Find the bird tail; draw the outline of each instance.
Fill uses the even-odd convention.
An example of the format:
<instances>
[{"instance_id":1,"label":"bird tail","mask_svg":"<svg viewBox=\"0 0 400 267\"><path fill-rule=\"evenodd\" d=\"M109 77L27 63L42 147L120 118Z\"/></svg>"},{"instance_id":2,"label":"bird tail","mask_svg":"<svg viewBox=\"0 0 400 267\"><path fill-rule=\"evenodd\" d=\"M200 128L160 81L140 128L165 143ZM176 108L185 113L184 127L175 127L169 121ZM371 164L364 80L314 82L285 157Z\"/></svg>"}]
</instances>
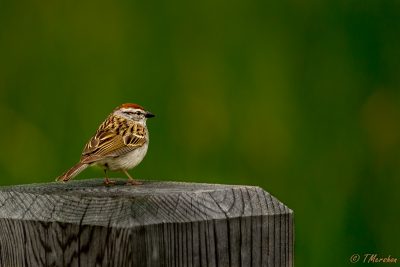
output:
<instances>
[{"instance_id":1,"label":"bird tail","mask_svg":"<svg viewBox=\"0 0 400 267\"><path fill-rule=\"evenodd\" d=\"M79 162L63 174L55 179L58 181L66 182L78 175L81 172L89 166L87 163L85 163Z\"/></svg>"}]
</instances>

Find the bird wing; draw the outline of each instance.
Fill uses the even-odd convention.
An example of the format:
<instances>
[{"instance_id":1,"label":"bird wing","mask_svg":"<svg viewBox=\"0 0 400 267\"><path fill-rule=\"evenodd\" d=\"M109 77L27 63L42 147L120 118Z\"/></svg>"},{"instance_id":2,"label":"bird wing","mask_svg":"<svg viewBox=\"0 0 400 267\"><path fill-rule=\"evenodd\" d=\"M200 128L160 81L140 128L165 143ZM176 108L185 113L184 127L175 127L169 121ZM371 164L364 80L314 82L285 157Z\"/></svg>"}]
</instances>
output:
<instances>
[{"instance_id":1,"label":"bird wing","mask_svg":"<svg viewBox=\"0 0 400 267\"><path fill-rule=\"evenodd\" d=\"M110 117L100 127L92 138L87 143L82 153L81 162L90 163L100 160L106 157L117 157L132 151L146 143L146 133L145 128L143 125L120 118Z\"/></svg>"}]
</instances>

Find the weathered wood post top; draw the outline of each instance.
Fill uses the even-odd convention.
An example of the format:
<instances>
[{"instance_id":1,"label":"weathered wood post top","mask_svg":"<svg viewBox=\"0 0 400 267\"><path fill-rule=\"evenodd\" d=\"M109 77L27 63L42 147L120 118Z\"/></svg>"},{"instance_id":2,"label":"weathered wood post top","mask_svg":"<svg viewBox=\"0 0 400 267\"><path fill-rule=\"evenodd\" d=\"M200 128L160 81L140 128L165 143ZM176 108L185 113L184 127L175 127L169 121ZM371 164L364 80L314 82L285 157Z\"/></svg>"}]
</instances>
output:
<instances>
[{"instance_id":1,"label":"weathered wood post top","mask_svg":"<svg viewBox=\"0 0 400 267\"><path fill-rule=\"evenodd\" d=\"M102 179L71 181L65 184L53 183L0 187L0 266L189 266L293 266L293 247L294 239L293 212L282 203L259 187L190 183L146 181L141 186L124 186L125 179L118 180L117 186L104 187Z\"/></svg>"}]
</instances>

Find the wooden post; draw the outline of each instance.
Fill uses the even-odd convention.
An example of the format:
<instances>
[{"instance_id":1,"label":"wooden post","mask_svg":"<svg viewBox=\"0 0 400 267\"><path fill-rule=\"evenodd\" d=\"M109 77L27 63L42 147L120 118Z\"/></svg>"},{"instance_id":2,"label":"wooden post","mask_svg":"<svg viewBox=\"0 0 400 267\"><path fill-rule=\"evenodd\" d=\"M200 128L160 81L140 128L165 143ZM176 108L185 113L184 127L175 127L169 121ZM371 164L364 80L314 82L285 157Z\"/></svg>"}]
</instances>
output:
<instances>
[{"instance_id":1,"label":"wooden post","mask_svg":"<svg viewBox=\"0 0 400 267\"><path fill-rule=\"evenodd\" d=\"M239 266L293 266L293 212L271 195L258 187L248 186L146 181L140 186L124 186L125 180L119 179L116 186L104 187L101 178L64 183L53 183L0 187L0 266L136 266L206 266L210 267Z\"/></svg>"}]
</instances>

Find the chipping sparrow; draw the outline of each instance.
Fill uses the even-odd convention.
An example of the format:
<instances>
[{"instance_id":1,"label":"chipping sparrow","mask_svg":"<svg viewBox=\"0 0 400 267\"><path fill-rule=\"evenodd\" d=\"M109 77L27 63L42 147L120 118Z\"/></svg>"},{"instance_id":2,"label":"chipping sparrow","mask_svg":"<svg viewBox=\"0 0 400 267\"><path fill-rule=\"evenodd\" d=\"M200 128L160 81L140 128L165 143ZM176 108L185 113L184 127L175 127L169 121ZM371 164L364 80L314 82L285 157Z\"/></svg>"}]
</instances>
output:
<instances>
[{"instance_id":1,"label":"chipping sparrow","mask_svg":"<svg viewBox=\"0 0 400 267\"><path fill-rule=\"evenodd\" d=\"M146 119L154 116L153 114L144 110L144 108L136 104L126 103L116 108L99 127L95 134L86 145L82 153L80 161L74 166L55 180L65 182L73 178L89 166L92 165L98 165L104 168L106 185L114 184L115 182L108 179L107 174L107 170L114 171L123 171L129 178L127 184L134 185L142 184L134 179L126 171L135 167L142 161L146 154L148 148L149 138L148 130L146 126Z\"/></svg>"}]
</instances>

